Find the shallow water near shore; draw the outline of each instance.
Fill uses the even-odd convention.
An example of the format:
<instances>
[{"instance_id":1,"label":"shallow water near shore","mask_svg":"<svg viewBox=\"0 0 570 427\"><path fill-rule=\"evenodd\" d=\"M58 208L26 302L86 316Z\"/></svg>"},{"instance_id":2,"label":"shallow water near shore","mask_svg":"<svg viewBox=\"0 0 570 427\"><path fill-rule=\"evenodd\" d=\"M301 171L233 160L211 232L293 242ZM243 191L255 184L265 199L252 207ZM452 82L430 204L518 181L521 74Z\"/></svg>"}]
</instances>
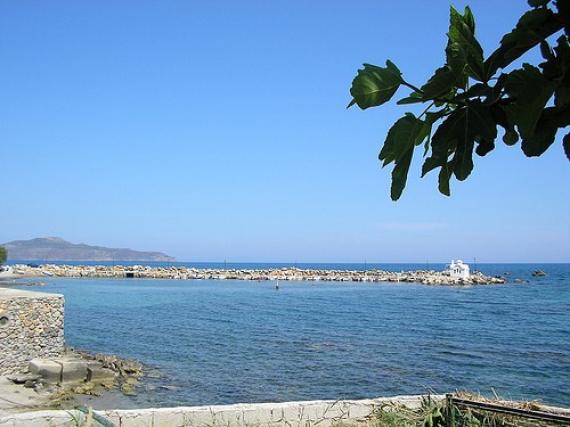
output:
<instances>
[{"instance_id":1,"label":"shallow water near shore","mask_svg":"<svg viewBox=\"0 0 570 427\"><path fill-rule=\"evenodd\" d=\"M523 278L529 283L461 288L406 284L302 282L281 282L278 291L272 282L203 280L197 281L122 279L71 279L43 278L41 291L63 293L66 298L66 339L68 345L95 352L105 352L136 359L152 367L152 378L145 379L140 395L121 402L122 407L188 405L371 397L467 389L491 395L493 389L503 397L517 399L540 399L549 403L570 406L570 264L546 264L486 265L477 266L483 273L491 275L509 273L508 279ZM396 271L423 268L425 264L378 266ZM534 278L529 274L538 268L546 271L547 277Z\"/></svg>"}]
</instances>

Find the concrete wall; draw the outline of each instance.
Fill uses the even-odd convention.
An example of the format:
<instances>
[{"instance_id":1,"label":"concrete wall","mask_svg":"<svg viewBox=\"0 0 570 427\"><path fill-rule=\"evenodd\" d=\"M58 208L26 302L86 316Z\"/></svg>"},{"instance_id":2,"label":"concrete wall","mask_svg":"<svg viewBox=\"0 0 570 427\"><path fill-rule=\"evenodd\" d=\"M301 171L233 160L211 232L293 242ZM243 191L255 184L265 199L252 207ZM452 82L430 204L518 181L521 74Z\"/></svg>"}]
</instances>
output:
<instances>
[{"instance_id":1,"label":"concrete wall","mask_svg":"<svg viewBox=\"0 0 570 427\"><path fill-rule=\"evenodd\" d=\"M0 376L15 373L27 367L27 363L32 359L38 357L56 357L62 354L64 347L64 299L61 295L0 288Z\"/></svg>"},{"instance_id":2,"label":"concrete wall","mask_svg":"<svg viewBox=\"0 0 570 427\"><path fill-rule=\"evenodd\" d=\"M312 401L277 403L243 404L213 406L101 411L94 412L119 427L259 427L329 427L339 423L358 424L365 424L374 410L384 404L391 402L417 408L421 404L422 396L398 396L398 397L357 400L331 401ZM48 427L57 427L78 426L78 420L84 420L85 416L77 411L40 411L0 417L0 427L17 427L21 426ZM432 399L443 399L445 396L431 396Z\"/></svg>"}]
</instances>

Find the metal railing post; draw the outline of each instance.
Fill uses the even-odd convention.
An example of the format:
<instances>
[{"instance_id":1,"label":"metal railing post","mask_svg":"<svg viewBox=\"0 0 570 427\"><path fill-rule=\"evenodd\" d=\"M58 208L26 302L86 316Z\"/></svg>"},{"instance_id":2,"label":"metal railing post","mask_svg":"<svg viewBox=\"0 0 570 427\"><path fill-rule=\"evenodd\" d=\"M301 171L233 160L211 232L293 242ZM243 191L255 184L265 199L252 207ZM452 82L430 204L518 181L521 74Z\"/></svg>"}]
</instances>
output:
<instances>
[{"instance_id":1,"label":"metal railing post","mask_svg":"<svg viewBox=\"0 0 570 427\"><path fill-rule=\"evenodd\" d=\"M455 427L454 417L453 404L453 395L449 393L447 394L446 395L446 427Z\"/></svg>"}]
</instances>

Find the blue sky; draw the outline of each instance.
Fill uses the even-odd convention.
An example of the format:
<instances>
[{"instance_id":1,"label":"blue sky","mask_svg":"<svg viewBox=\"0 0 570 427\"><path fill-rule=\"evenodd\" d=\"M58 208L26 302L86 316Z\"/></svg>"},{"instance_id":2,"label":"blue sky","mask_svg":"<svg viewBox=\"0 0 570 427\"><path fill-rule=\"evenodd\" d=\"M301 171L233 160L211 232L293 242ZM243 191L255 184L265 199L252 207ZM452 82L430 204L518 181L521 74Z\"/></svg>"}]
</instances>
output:
<instances>
[{"instance_id":1,"label":"blue sky","mask_svg":"<svg viewBox=\"0 0 570 427\"><path fill-rule=\"evenodd\" d=\"M346 109L351 81L362 61L382 65L387 57L398 65L407 80L421 85L443 61L449 1L230 1L208 2L166 1L20 1L0 2L0 137L3 181L0 241L52 235L76 242L163 251L186 261L362 262L446 261L456 257L483 262L570 262L569 190L570 166L559 141L542 158L526 159L518 146L508 148L502 144L486 158L476 158L476 169L465 183L452 182L452 197L441 196L436 189L436 173L421 180L419 158L412 166L405 194L396 204L389 199L390 169L381 169L376 157L389 127L405 110L394 105L366 111ZM478 35L487 54L527 7L526 1L469 1L476 17ZM468 2L456 1L460 9Z\"/></svg>"}]
</instances>

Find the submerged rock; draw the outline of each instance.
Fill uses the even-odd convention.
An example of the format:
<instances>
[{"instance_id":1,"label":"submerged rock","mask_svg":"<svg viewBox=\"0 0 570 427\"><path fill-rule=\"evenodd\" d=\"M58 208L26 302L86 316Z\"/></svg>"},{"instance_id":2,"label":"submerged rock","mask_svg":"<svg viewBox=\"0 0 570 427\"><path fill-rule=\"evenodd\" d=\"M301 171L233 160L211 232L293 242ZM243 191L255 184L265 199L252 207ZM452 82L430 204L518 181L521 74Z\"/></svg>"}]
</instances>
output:
<instances>
[{"instance_id":1,"label":"submerged rock","mask_svg":"<svg viewBox=\"0 0 570 427\"><path fill-rule=\"evenodd\" d=\"M68 406L78 395L99 396L106 392L114 389L119 390L126 395L135 395L139 380L143 375L143 365L136 361L122 359L116 356L103 354L95 354L67 349L65 355L59 358L41 359L34 359L29 363L28 371L13 376L9 378L12 383L22 385L27 388L32 388L37 392L49 394L51 405L60 406L65 402Z\"/></svg>"}]
</instances>

